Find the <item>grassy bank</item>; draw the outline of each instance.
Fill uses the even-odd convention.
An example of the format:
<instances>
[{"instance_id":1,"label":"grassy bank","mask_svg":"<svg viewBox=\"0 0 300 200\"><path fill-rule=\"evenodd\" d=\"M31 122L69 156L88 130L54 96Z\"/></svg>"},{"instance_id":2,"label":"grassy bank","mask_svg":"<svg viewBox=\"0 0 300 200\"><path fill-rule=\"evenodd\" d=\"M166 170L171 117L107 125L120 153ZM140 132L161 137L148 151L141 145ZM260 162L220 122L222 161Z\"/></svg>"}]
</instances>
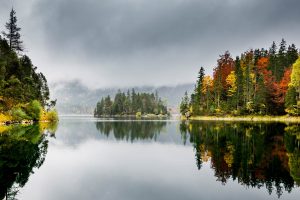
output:
<instances>
[{"instance_id":1,"label":"grassy bank","mask_svg":"<svg viewBox=\"0 0 300 200\"><path fill-rule=\"evenodd\" d=\"M296 123L300 123L300 117L286 116L193 116L188 118L190 119L189 120L209 121L236 121L255 122L285 122ZM181 120L187 120L187 118L183 116L181 116Z\"/></svg>"}]
</instances>

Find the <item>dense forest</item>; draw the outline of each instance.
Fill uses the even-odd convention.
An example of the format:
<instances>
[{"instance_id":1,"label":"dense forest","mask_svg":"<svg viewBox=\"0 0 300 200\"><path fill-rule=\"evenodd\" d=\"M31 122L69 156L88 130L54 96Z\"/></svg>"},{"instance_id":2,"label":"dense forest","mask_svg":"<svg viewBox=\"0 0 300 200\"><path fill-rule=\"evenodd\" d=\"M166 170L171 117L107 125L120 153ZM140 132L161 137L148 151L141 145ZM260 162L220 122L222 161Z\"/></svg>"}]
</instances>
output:
<instances>
[{"instance_id":1,"label":"dense forest","mask_svg":"<svg viewBox=\"0 0 300 200\"><path fill-rule=\"evenodd\" d=\"M214 115L222 115L226 114L235 115L282 115L286 114L293 115L300 115L300 63L299 52L294 44L287 46L286 42L283 38L278 48L274 41L269 50L263 49L251 49L245 52L233 59L228 51L221 55L217 61L217 65L214 69L213 76L205 75L203 66L200 69L194 91L190 96L186 92L180 105L180 111L182 115L189 116Z\"/></svg>"},{"instance_id":2,"label":"dense forest","mask_svg":"<svg viewBox=\"0 0 300 200\"><path fill-rule=\"evenodd\" d=\"M46 112L43 112L43 110L49 111L55 105L55 101L51 101L49 97L49 90L45 76L41 73L37 71L37 67L35 67L29 57L23 54L24 46L23 48L23 43L20 38L20 29L17 25L16 11L12 8L9 20L5 26L7 32L3 31L0 37L0 122L30 120L39 121ZM56 113L53 111L47 113L52 119L56 119Z\"/></svg>"},{"instance_id":3,"label":"dense forest","mask_svg":"<svg viewBox=\"0 0 300 200\"><path fill-rule=\"evenodd\" d=\"M119 90L115 96L113 102L110 96L103 98L98 102L94 111L94 116L98 117L101 116L126 115L134 115L151 114L160 115L158 114L164 115L168 114L168 110L165 102L162 101L158 94L150 93L136 93L133 88L131 93L128 89L127 95Z\"/></svg>"}]
</instances>

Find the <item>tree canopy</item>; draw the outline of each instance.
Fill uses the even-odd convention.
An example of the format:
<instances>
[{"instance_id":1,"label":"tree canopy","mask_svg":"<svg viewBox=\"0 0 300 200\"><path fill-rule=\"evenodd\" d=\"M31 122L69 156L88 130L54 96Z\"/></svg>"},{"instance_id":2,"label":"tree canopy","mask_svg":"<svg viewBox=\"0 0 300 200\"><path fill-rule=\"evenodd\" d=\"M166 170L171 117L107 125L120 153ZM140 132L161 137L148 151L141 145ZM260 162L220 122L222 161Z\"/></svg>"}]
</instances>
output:
<instances>
[{"instance_id":1,"label":"tree canopy","mask_svg":"<svg viewBox=\"0 0 300 200\"><path fill-rule=\"evenodd\" d=\"M23 50L22 43L20 39L20 30L17 26L16 12L12 8L9 21L5 26L8 32L3 32L3 37L0 36L0 113L7 113L14 116L15 119L22 118L38 120L40 113L33 113L36 112L40 112L44 108L49 108L55 106L55 101L50 101L50 94L46 78L42 73L37 71L37 67L33 66L31 59L26 55L19 55L18 52Z\"/></svg>"},{"instance_id":2,"label":"tree canopy","mask_svg":"<svg viewBox=\"0 0 300 200\"><path fill-rule=\"evenodd\" d=\"M288 113L292 115L300 115L300 61L297 48L293 43L287 47L286 41L282 39L277 52L277 43L273 42L269 50L261 49L250 49L234 59L227 50L217 61L217 65L214 69L213 77L205 76L203 67L200 68L201 75L199 75L196 84L194 93L191 94L190 103L185 96L181 104L181 114L185 116L187 112L192 115L220 115L224 114L241 115L255 114L266 115L280 115Z\"/></svg>"},{"instance_id":3,"label":"tree canopy","mask_svg":"<svg viewBox=\"0 0 300 200\"><path fill-rule=\"evenodd\" d=\"M97 104L94 113L95 116L102 116L125 115L136 115L138 112L142 114L162 114L164 115L168 113L167 107L163 101L159 98L157 92L156 94L152 93L151 94L145 93L136 93L133 88L131 93L129 90L126 94L119 90L115 96L113 102L110 96L101 99Z\"/></svg>"}]
</instances>

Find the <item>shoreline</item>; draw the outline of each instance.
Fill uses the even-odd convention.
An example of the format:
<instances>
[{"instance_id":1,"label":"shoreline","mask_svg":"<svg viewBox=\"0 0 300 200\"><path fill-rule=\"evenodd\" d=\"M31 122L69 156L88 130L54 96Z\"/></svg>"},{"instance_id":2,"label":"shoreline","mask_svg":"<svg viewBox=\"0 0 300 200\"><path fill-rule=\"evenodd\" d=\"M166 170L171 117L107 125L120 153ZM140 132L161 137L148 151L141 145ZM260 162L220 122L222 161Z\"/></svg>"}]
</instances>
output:
<instances>
[{"instance_id":1,"label":"shoreline","mask_svg":"<svg viewBox=\"0 0 300 200\"><path fill-rule=\"evenodd\" d=\"M19 125L32 125L38 123L50 123L57 122L60 120L55 121L45 120L36 121L30 120L23 120L21 121L2 121L0 124L0 126L4 126Z\"/></svg>"},{"instance_id":2,"label":"shoreline","mask_svg":"<svg viewBox=\"0 0 300 200\"><path fill-rule=\"evenodd\" d=\"M187 118L183 116L181 116L180 119L183 120L205 121L224 121L243 122L282 122L295 123L299 123L300 125L300 117L286 116L225 116L221 117L215 116L194 116Z\"/></svg>"},{"instance_id":3,"label":"shoreline","mask_svg":"<svg viewBox=\"0 0 300 200\"><path fill-rule=\"evenodd\" d=\"M136 115L108 115L94 116L93 114L93 117L98 118L166 118L170 116L168 115L164 115L158 114L160 115L152 114L145 114L143 115L138 116Z\"/></svg>"}]
</instances>

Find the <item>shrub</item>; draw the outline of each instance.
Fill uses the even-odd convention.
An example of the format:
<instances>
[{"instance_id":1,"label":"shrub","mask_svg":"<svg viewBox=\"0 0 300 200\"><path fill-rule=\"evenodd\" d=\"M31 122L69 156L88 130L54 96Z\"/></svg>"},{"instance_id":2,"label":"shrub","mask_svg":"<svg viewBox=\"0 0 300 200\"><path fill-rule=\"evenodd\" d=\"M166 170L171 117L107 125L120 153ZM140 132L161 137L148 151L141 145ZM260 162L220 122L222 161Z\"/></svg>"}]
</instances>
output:
<instances>
[{"instance_id":1,"label":"shrub","mask_svg":"<svg viewBox=\"0 0 300 200\"><path fill-rule=\"evenodd\" d=\"M32 120L37 121L40 119L40 115L42 108L40 102L36 100L35 100L30 103L29 104L26 108L26 112L27 114Z\"/></svg>"},{"instance_id":2,"label":"shrub","mask_svg":"<svg viewBox=\"0 0 300 200\"><path fill-rule=\"evenodd\" d=\"M140 118L142 115L142 113L141 112L137 112L136 115L136 117Z\"/></svg>"},{"instance_id":3,"label":"shrub","mask_svg":"<svg viewBox=\"0 0 300 200\"><path fill-rule=\"evenodd\" d=\"M40 121L45 121L54 122L58 121L58 115L56 110L51 110L47 112L43 111L40 118Z\"/></svg>"},{"instance_id":4,"label":"shrub","mask_svg":"<svg viewBox=\"0 0 300 200\"><path fill-rule=\"evenodd\" d=\"M11 121L12 119L13 118L9 115L4 114L0 113L0 123L3 122Z\"/></svg>"},{"instance_id":5,"label":"shrub","mask_svg":"<svg viewBox=\"0 0 300 200\"><path fill-rule=\"evenodd\" d=\"M16 108L12 109L12 116L13 120L17 121L21 121L25 119L29 119L30 117L20 108Z\"/></svg>"}]
</instances>

